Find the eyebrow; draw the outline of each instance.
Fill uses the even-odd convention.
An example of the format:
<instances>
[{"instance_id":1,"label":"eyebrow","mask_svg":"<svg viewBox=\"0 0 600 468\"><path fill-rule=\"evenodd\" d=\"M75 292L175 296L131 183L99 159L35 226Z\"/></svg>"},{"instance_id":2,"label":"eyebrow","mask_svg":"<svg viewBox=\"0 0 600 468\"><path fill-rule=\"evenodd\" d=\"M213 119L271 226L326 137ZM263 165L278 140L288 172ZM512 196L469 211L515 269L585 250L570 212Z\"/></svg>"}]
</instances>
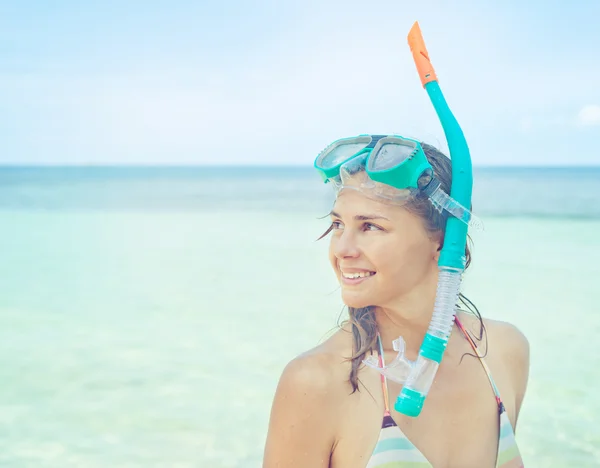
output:
<instances>
[{"instance_id":1,"label":"eyebrow","mask_svg":"<svg viewBox=\"0 0 600 468\"><path fill-rule=\"evenodd\" d=\"M354 218L356 220L363 221L368 220L381 219L389 221L389 219L379 215L355 215ZM336 212L331 210L330 215L331 216L335 216L333 217L341 218L341 216Z\"/></svg>"}]
</instances>

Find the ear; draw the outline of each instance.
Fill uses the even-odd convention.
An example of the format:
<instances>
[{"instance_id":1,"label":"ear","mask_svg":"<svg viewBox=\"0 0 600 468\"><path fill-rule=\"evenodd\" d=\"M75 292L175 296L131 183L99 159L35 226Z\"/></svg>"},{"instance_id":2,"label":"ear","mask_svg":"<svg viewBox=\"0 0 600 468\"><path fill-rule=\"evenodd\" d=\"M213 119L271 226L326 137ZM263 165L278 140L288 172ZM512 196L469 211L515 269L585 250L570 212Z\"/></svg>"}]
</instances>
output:
<instances>
[{"instance_id":1,"label":"ear","mask_svg":"<svg viewBox=\"0 0 600 468\"><path fill-rule=\"evenodd\" d=\"M440 254L443 246L444 238L443 234L441 231L436 233L431 237L432 243L433 252L433 257L436 262L439 261Z\"/></svg>"}]
</instances>

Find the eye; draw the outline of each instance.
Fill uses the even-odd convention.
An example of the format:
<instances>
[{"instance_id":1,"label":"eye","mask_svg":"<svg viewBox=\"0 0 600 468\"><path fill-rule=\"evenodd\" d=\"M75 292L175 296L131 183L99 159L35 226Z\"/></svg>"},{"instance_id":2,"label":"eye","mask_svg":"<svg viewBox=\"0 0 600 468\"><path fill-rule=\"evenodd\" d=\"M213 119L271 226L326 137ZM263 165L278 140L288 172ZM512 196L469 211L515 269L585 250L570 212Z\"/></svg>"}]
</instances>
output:
<instances>
[{"instance_id":1,"label":"eye","mask_svg":"<svg viewBox=\"0 0 600 468\"><path fill-rule=\"evenodd\" d=\"M378 226L374 224L370 223L364 223L363 225L363 229L372 231L376 230L380 231L383 229Z\"/></svg>"},{"instance_id":2,"label":"eye","mask_svg":"<svg viewBox=\"0 0 600 468\"><path fill-rule=\"evenodd\" d=\"M342 225L341 221L333 221L331 225L331 229L334 230L340 229L342 226Z\"/></svg>"}]
</instances>

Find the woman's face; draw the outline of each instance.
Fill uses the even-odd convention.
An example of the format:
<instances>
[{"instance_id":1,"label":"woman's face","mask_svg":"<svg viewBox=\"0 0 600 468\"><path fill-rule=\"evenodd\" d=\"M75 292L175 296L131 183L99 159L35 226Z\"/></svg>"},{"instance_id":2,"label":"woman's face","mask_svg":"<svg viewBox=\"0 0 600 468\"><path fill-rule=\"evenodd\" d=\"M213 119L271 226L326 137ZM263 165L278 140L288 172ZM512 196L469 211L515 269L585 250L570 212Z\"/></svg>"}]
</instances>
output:
<instances>
[{"instance_id":1,"label":"woman's face","mask_svg":"<svg viewBox=\"0 0 600 468\"><path fill-rule=\"evenodd\" d=\"M374 200L355 190L346 189L342 191L338 196L331 214L333 226L329 252L330 260L341 286L343 302L348 306L356 308L370 306L385 307L437 272L437 265L439 240L428 234L421 218L401 207Z\"/></svg>"}]
</instances>

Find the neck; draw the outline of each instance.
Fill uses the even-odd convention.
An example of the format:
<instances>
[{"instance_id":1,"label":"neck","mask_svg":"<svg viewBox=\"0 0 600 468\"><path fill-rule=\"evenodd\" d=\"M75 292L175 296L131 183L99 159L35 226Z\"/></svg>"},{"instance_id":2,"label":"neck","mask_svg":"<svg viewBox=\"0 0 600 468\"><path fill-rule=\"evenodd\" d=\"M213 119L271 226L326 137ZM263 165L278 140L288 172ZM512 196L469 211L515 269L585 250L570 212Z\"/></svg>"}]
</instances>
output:
<instances>
[{"instance_id":1,"label":"neck","mask_svg":"<svg viewBox=\"0 0 600 468\"><path fill-rule=\"evenodd\" d=\"M375 308L378 329L384 349L392 350L392 341L402 336L406 344L406 356L413 361L417 356L425 335L428 329L433 313L437 284L437 275L432 275L427 281L411 289L409 293L398 298L391 304Z\"/></svg>"}]
</instances>

